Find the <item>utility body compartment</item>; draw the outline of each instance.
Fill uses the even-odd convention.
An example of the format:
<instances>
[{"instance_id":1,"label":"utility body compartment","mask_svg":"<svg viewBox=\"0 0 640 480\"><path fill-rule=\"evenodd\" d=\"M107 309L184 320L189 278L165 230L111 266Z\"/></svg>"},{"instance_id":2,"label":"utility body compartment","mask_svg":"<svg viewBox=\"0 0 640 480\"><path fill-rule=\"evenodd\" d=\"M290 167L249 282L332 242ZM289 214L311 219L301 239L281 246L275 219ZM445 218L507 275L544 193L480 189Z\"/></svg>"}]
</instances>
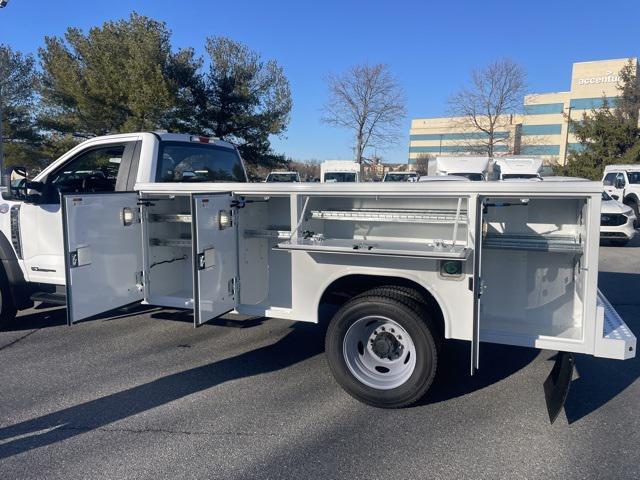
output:
<instances>
[{"instance_id":1,"label":"utility body compartment","mask_svg":"<svg viewBox=\"0 0 640 480\"><path fill-rule=\"evenodd\" d=\"M63 196L65 254L70 323L139 300L152 305L193 310L195 326L229 311L317 323L320 303L331 286L346 279L356 283L367 277L401 279L423 288L441 310L445 337L472 341L472 371L480 364L478 344L482 341L584 353L620 359L635 355L635 338L597 289L600 193L596 183L437 182L407 184L295 185L281 184L138 184L138 192Z\"/></svg>"}]
</instances>

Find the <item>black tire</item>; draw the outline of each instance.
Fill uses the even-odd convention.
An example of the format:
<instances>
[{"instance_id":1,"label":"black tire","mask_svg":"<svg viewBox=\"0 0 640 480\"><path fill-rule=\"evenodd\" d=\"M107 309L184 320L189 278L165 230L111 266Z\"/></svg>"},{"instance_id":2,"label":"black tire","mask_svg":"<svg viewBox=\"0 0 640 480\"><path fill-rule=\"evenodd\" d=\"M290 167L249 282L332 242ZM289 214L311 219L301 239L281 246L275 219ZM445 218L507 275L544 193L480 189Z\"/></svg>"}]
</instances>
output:
<instances>
[{"instance_id":1,"label":"black tire","mask_svg":"<svg viewBox=\"0 0 640 480\"><path fill-rule=\"evenodd\" d=\"M439 346L440 342L436 341L437 335L425 306L409 297L406 291L399 291L394 287L377 288L353 298L342 306L330 323L325 340L325 350L329 366L336 380L347 393L366 404L383 408L399 408L409 406L422 398L431 385L436 374ZM406 381L397 387L389 389L373 388L360 381L350 370L343 354L343 346L347 332L354 323L366 316L383 316L392 320L402 327L409 335L415 348L415 367Z\"/></svg>"},{"instance_id":2,"label":"black tire","mask_svg":"<svg viewBox=\"0 0 640 480\"><path fill-rule=\"evenodd\" d=\"M441 313L433 311L433 305L430 305L424 295L414 288L405 286L393 285L387 285L376 287L357 296L369 295L378 295L398 299L406 302L408 300L417 303L416 308L426 309L426 317L429 317L430 326L439 351L444 340L444 325L440 322L436 322L436 319L441 317Z\"/></svg>"},{"instance_id":3,"label":"black tire","mask_svg":"<svg viewBox=\"0 0 640 480\"><path fill-rule=\"evenodd\" d=\"M623 240L610 240L610 243L614 246L622 247L626 246L629 242L628 238Z\"/></svg>"},{"instance_id":4,"label":"black tire","mask_svg":"<svg viewBox=\"0 0 640 480\"><path fill-rule=\"evenodd\" d=\"M11 289L5 272L0 266L0 329L5 328L15 320L17 311L14 304Z\"/></svg>"},{"instance_id":5,"label":"black tire","mask_svg":"<svg viewBox=\"0 0 640 480\"><path fill-rule=\"evenodd\" d=\"M636 219L634 227L637 228L640 224L640 207L638 203L635 199L632 198L624 202L627 205L632 209L635 215Z\"/></svg>"}]
</instances>

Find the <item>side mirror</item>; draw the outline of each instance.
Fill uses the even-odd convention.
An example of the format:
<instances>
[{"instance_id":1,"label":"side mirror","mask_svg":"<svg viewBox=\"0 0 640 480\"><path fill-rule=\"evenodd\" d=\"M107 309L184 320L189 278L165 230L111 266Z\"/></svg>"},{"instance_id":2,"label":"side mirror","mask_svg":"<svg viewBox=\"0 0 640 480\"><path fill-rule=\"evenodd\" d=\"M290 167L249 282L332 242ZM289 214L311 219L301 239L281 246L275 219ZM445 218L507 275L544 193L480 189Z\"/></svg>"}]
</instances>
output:
<instances>
[{"instance_id":1,"label":"side mirror","mask_svg":"<svg viewBox=\"0 0 640 480\"><path fill-rule=\"evenodd\" d=\"M19 167L12 167L6 171L2 178L2 183L6 194L3 196L8 200L17 200L29 203L39 203L44 185L40 182L28 181L27 170L24 166Z\"/></svg>"},{"instance_id":2,"label":"side mirror","mask_svg":"<svg viewBox=\"0 0 640 480\"><path fill-rule=\"evenodd\" d=\"M28 181L27 176L27 171L25 167L21 166L17 167L12 167L3 172L2 181L3 190L7 192L8 199L25 199L27 192L27 185Z\"/></svg>"}]
</instances>

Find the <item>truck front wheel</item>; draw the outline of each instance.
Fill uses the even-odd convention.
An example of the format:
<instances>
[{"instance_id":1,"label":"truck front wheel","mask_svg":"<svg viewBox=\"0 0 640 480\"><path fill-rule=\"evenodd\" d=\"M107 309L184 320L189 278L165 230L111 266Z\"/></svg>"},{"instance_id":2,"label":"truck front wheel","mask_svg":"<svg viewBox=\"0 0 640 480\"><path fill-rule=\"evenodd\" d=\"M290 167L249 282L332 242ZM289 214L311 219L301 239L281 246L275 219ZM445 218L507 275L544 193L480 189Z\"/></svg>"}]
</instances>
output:
<instances>
[{"instance_id":1,"label":"truck front wheel","mask_svg":"<svg viewBox=\"0 0 640 480\"><path fill-rule=\"evenodd\" d=\"M387 408L399 408L413 404L423 396L431 385L436 372L439 342L434 339L435 329L423 305L391 289L387 295L369 295L365 293L350 300L336 313L328 328L325 344L325 349L329 365L338 383L353 397L372 406Z\"/></svg>"},{"instance_id":2,"label":"truck front wheel","mask_svg":"<svg viewBox=\"0 0 640 480\"><path fill-rule=\"evenodd\" d=\"M15 318L17 312L13 300L8 280L7 280L5 272L0 267L0 329L9 325Z\"/></svg>"}]
</instances>

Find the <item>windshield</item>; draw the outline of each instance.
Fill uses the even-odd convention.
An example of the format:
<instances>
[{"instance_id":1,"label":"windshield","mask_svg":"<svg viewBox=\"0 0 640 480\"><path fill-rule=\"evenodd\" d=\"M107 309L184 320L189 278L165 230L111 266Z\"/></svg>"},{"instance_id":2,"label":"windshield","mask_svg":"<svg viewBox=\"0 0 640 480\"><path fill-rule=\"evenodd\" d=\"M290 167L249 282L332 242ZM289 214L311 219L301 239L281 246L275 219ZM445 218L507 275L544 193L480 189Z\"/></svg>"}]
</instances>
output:
<instances>
[{"instance_id":1,"label":"windshield","mask_svg":"<svg viewBox=\"0 0 640 480\"><path fill-rule=\"evenodd\" d=\"M157 182L247 182L246 177L239 154L233 149L211 145L182 142L161 142L157 178Z\"/></svg>"},{"instance_id":2,"label":"windshield","mask_svg":"<svg viewBox=\"0 0 640 480\"><path fill-rule=\"evenodd\" d=\"M612 200L612 196L611 198L607 193L603 191L602 194L602 199L603 201L607 201Z\"/></svg>"},{"instance_id":3,"label":"windshield","mask_svg":"<svg viewBox=\"0 0 640 480\"><path fill-rule=\"evenodd\" d=\"M539 174L503 174L502 177L503 181L505 179L519 179L517 178L524 179L539 178Z\"/></svg>"},{"instance_id":4,"label":"windshield","mask_svg":"<svg viewBox=\"0 0 640 480\"><path fill-rule=\"evenodd\" d=\"M627 172L627 174L628 180L630 184L640 184L640 171L635 171L633 172Z\"/></svg>"},{"instance_id":5,"label":"windshield","mask_svg":"<svg viewBox=\"0 0 640 480\"><path fill-rule=\"evenodd\" d=\"M480 181L484 180L484 175L480 173L450 173L449 175L457 176L461 176L466 178L472 181Z\"/></svg>"},{"instance_id":6,"label":"windshield","mask_svg":"<svg viewBox=\"0 0 640 480\"><path fill-rule=\"evenodd\" d=\"M416 174L412 174L392 173L387 173L385 177L384 181L391 182L405 182L410 181L416 178Z\"/></svg>"},{"instance_id":7,"label":"windshield","mask_svg":"<svg viewBox=\"0 0 640 480\"><path fill-rule=\"evenodd\" d=\"M357 178L356 173L352 172L327 172L324 176L324 182L356 182Z\"/></svg>"},{"instance_id":8,"label":"windshield","mask_svg":"<svg viewBox=\"0 0 640 480\"><path fill-rule=\"evenodd\" d=\"M297 174L293 173L270 173L265 181L270 182L298 182Z\"/></svg>"}]
</instances>

